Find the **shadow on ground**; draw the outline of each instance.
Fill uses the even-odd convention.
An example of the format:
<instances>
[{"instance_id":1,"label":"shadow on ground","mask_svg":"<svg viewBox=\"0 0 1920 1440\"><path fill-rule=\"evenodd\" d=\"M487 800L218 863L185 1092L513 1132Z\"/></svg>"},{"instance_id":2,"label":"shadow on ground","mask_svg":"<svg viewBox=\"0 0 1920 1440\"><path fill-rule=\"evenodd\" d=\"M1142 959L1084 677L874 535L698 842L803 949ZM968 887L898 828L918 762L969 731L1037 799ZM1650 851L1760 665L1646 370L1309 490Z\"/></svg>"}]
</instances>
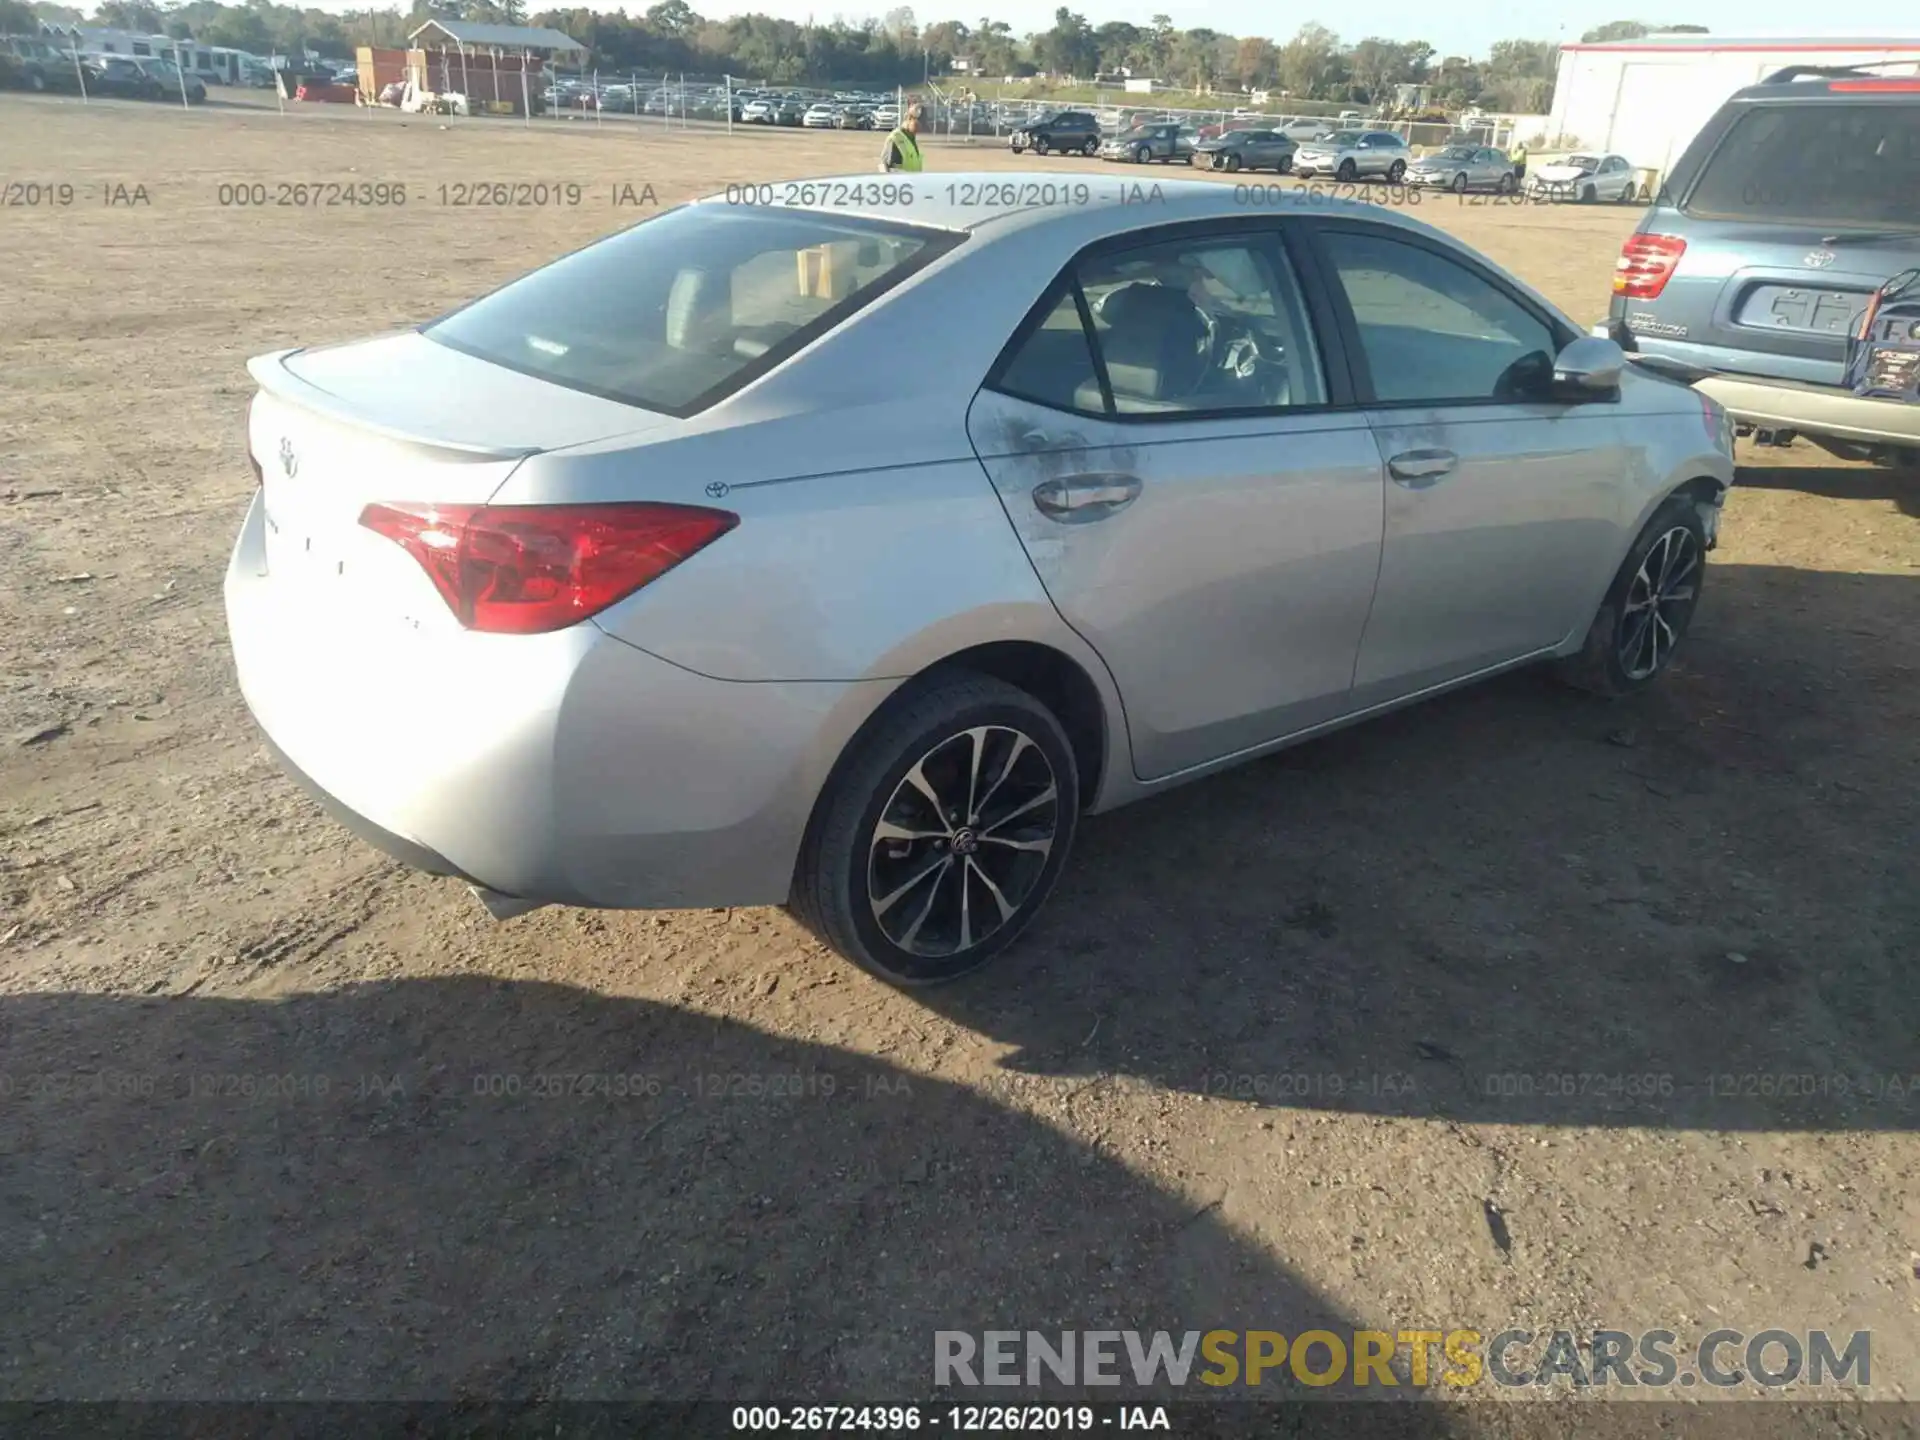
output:
<instances>
[{"instance_id":1,"label":"shadow on ground","mask_svg":"<svg viewBox=\"0 0 1920 1440\"><path fill-rule=\"evenodd\" d=\"M1714 564L1683 663L1643 695L1609 705L1526 672L1408 710L1085 824L1062 892L1005 968L924 996L929 1006L1016 1049L1009 1067L1049 1076L1121 1072L1182 1089L1288 1105L1490 1122L1746 1129L1909 1129L1920 1125L1920 996L1908 967L1920 944L1920 887L1913 884L1912 839L1919 832L1912 716L1920 711L1920 579Z\"/></svg>"},{"instance_id":2,"label":"shadow on ground","mask_svg":"<svg viewBox=\"0 0 1920 1440\"><path fill-rule=\"evenodd\" d=\"M674 1009L555 986L468 979L369 986L275 1002L36 995L0 1000L6 1110L0 1113L0 1212L5 1228L0 1397L411 1399L931 1399L935 1330L1349 1326L1206 1210L1024 1115L885 1064ZM1452 1433L1433 1407L1395 1407L1405 1436Z\"/></svg>"},{"instance_id":3,"label":"shadow on ground","mask_svg":"<svg viewBox=\"0 0 1920 1440\"><path fill-rule=\"evenodd\" d=\"M1857 500L1892 500L1903 515L1920 518L1920 469L1901 470L1889 467L1847 466L1813 464L1788 466L1739 466L1735 483L1743 487L1792 491L1831 498Z\"/></svg>"}]
</instances>

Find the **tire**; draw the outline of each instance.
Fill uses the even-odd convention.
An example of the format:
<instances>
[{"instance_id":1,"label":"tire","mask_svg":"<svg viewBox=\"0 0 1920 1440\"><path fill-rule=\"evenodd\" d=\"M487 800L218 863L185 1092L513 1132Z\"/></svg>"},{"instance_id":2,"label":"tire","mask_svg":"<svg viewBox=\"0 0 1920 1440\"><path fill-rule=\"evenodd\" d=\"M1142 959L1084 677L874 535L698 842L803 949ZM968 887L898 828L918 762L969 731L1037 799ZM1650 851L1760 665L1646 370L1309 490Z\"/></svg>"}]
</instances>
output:
<instances>
[{"instance_id":1,"label":"tire","mask_svg":"<svg viewBox=\"0 0 1920 1440\"><path fill-rule=\"evenodd\" d=\"M1468 187L1468 178L1465 172L1458 172L1453 178L1450 187L1457 196L1465 194Z\"/></svg>"},{"instance_id":2,"label":"tire","mask_svg":"<svg viewBox=\"0 0 1920 1440\"><path fill-rule=\"evenodd\" d=\"M798 861L789 907L798 919L840 954L892 985L914 987L954 980L978 970L1014 942L1045 903L1067 859L1079 815L1079 784L1070 743L1054 714L1027 693L992 677L956 669L933 677L892 701L842 758L819 801ZM1012 786L1013 809L993 825L951 827L910 777L915 771L944 802L966 787L975 732L986 736L980 766L985 800ZM1021 842L995 846L985 836L995 828ZM968 817L975 822L1001 808L1004 801ZM994 927L972 939L981 916ZM880 837L883 820L903 838Z\"/></svg>"},{"instance_id":3,"label":"tire","mask_svg":"<svg viewBox=\"0 0 1920 1440\"><path fill-rule=\"evenodd\" d=\"M1088 158L1095 156L1098 150L1099 141L1093 137L1089 137L1081 147L1081 153Z\"/></svg>"},{"instance_id":4,"label":"tire","mask_svg":"<svg viewBox=\"0 0 1920 1440\"><path fill-rule=\"evenodd\" d=\"M1024 144L1010 142L1010 151L1015 154L1020 154L1024 153L1026 148Z\"/></svg>"},{"instance_id":5,"label":"tire","mask_svg":"<svg viewBox=\"0 0 1920 1440\"><path fill-rule=\"evenodd\" d=\"M48 87L44 76L36 71L31 73L28 78L28 88L35 93L44 93Z\"/></svg>"},{"instance_id":6,"label":"tire","mask_svg":"<svg viewBox=\"0 0 1920 1440\"><path fill-rule=\"evenodd\" d=\"M1515 194L1520 186L1517 176L1510 171L1502 176L1498 186L1498 193L1509 196Z\"/></svg>"},{"instance_id":7,"label":"tire","mask_svg":"<svg viewBox=\"0 0 1920 1440\"><path fill-rule=\"evenodd\" d=\"M1357 168L1354 161L1349 158L1341 161L1335 172L1335 180L1344 183L1353 183L1357 176Z\"/></svg>"},{"instance_id":8,"label":"tire","mask_svg":"<svg viewBox=\"0 0 1920 1440\"><path fill-rule=\"evenodd\" d=\"M1230 154L1225 157L1224 166L1228 173L1234 173L1239 171L1241 167L1241 158L1237 155Z\"/></svg>"},{"instance_id":9,"label":"tire","mask_svg":"<svg viewBox=\"0 0 1920 1440\"><path fill-rule=\"evenodd\" d=\"M1581 203L1591 203L1595 201L1597 193L1594 185L1588 184L1582 188L1579 198Z\"/></svg>"},{"instance_id":10,"label":"tire","mask_svg":"<svg viewBox=\"0 0 1920 1440\"><path fill-rule=\"evenodd\" d=\"M1142 164L1148 163L1153 158L1151 148L1146 145L1140 145L1134 152L1133 158L1135 163Z\"/></svg>"},{"instance_id":11,"label":"tire","mask_svg":"<svg viewBox=\"0 0 1920 1440\"><path fill-rule=\"evenodd\" d=\"M1386 179L1389 184L1397 186L1402 183L1406 172L1405 161L1395 160L1390 166L1386 174Z\"/></svg>"},{"instance_id":12,"label":"tire","mask_svg":"<svg viewBox=\"0 0 1920 1440\"><path fill-rule=\"evenodd\" d=\"M1048 142L1043 138L1034 138L1031 143L1032 152L1037 156L1045 156L1048 152Z\"/></svg>"},{"instance_id":13,"label":"tire","mask_svg":"<svg viewBox=\"0 0 1920 1440\"><path fill-rule=\"evenodd\" d=\"M1291 173L1292 169L1292 158L1289 154L1288 156L1283 156L1276 166L1276 174L1287 175Z\"/></svg>"},{"instance_id":14,"label":"tire","mask_svg":"<svg viewBox=\"0 0 1920 1440\"><path fill-rule=\"evenodd\" d=\"M1637 187L1630 181L1622 189L1616 199L1616 203L1624 205L1633 204L1638 198Z\"/></svg>"},{"instance_id":15,"label":"tire","mask_svg":"<svg viewBox=\"0 0 1920 1440\"><path fill-rule=\"evenodd\" d=\"M1643 689L1660 675L1683 640L1698 603L1705 572L1706 531L1691 497L1675 494L1658 508L1630 549L1591 626L1581 651L1556 663L1556 674L1567 684L1604 697L1619 697ZM1662 544L1675 546L1679 552L1671 562L1666 588L1688 590L1685 598L1658 607L1658 619L1646 623L1635 618L1646 613L1644 601L1649 581L1657 584L1663 561ZM1662 630L1648 628L1660 624L1669 640L1663 649L1658 643ZM1651 666L1644 668L1649 657L1649 635L1652 643Z\"/></svg>"}]
</instances>

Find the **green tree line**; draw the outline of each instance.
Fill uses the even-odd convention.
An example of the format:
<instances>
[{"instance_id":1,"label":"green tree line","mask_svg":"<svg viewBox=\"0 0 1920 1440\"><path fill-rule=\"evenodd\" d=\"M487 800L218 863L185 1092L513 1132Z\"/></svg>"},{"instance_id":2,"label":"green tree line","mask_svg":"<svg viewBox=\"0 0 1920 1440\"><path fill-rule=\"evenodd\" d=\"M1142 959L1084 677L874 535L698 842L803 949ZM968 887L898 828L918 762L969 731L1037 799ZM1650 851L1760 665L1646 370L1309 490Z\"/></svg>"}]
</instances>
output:
<instances>
[{"instance_id":1,"label":"green tree line","mask_svg":"<svg viewBox=\"0 0 1920 1440\"><path fill-rule=\"evenodd\" d=\"M1288 39L1230 35L1207 27L1179 29L1163 14L1143 26L1119 20L1095 24L1062 5L1050 29L1022 36L992 17L919 24L911 8L895 7L878 20L807 25L755 13L718 21L700 16L686 0L660 0L638 15L581 8L530 11L525 0L412 0L410 10L370 8L341 14L267 0L230 4L217 0L100 0L86 23L169 35L261 53L313 51L342 56L361 43L397 45L417 26L433 18L546 26L587 44L601 69L734 75L780 83L910 84L947 73L957 60L985 79L1046 75L1084 80L1125 69L1187 90L1277 89L1296 99L1376 104L1391 100L1400 83L1428 83L1435 104L1543 114L1550 106L1559 52L1557 42L1517 38L1496 42L1485 56L1440 55L1430 43L1368 36L1349 43L1323 24L1305 23ZM31 32L37 19L80 20L81 11L44 0L0 0L0 33ZM1586 33L1584 41L1635 38L1656 28L1645 22L1622 19ZM1697 25L1657 28L1699 31Z\"/></svg>"}]
</instances>

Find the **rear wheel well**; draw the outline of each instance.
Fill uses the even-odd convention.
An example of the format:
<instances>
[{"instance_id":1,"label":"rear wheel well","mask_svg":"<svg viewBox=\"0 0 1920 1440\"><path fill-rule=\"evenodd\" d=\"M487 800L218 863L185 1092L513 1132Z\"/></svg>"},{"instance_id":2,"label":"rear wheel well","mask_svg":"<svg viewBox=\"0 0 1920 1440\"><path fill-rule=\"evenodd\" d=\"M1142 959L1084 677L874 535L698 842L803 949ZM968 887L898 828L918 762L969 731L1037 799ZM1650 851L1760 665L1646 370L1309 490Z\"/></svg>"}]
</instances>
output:
<instances>
[{"instance_id":1,"label":"rear wheel well","mask_svg":"<svg viewBox=\"0 0 1920 1440\"><path fill-rule=\"evenodd\" d=\"M1069 738L1078 770L1083 804L1090 804L1097 793L1104 763L1107 722L1099 691L1082 667L1060 651L1034 642L1006 641L985 644L951 655L924 674L938 674L957 668L993 676L1026 692L1051 709Z\"/></svg>"},{"instance_id":2,"label":"rear wheel well","mask_svg":"<svg viewBox=\"0 0 1920 1440\"><path fill-rule=\"evenodd\" d=\"M1026 692L1046 706L1060 723L1072 748L1083 809L1094 802L1103 771L1106 740L1106 717L1099 690L1081 666L1060 651L1035 642L1007 641L984 644L950 655L904 682L873 712L846 743L816 795L796 863L804 859L844 774L869 737L901 705L909 702L930 682L959 670L991 676Z\"/></svg>"}]
</instances>

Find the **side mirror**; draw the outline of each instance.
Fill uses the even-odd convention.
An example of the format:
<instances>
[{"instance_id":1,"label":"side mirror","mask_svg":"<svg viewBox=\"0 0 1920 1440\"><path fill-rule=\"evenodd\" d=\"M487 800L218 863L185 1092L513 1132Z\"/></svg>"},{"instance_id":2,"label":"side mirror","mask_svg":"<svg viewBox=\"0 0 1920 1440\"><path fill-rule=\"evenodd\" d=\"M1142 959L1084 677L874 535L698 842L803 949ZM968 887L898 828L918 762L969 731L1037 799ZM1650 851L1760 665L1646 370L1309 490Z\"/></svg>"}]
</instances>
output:
<instances>
[{"instance_id":1,"label":"side mirror","mask_svg":"<svg viewBox=\"0 0 1920 1440\"><path fill-rule=\"evenodd\" d=\"M1624 350L1611 339L1589 335L1572 341L1555 358L1553 379L1556 388L1589 396L1617 392L1627 362Z\"/></svg>"}]
</instances>

